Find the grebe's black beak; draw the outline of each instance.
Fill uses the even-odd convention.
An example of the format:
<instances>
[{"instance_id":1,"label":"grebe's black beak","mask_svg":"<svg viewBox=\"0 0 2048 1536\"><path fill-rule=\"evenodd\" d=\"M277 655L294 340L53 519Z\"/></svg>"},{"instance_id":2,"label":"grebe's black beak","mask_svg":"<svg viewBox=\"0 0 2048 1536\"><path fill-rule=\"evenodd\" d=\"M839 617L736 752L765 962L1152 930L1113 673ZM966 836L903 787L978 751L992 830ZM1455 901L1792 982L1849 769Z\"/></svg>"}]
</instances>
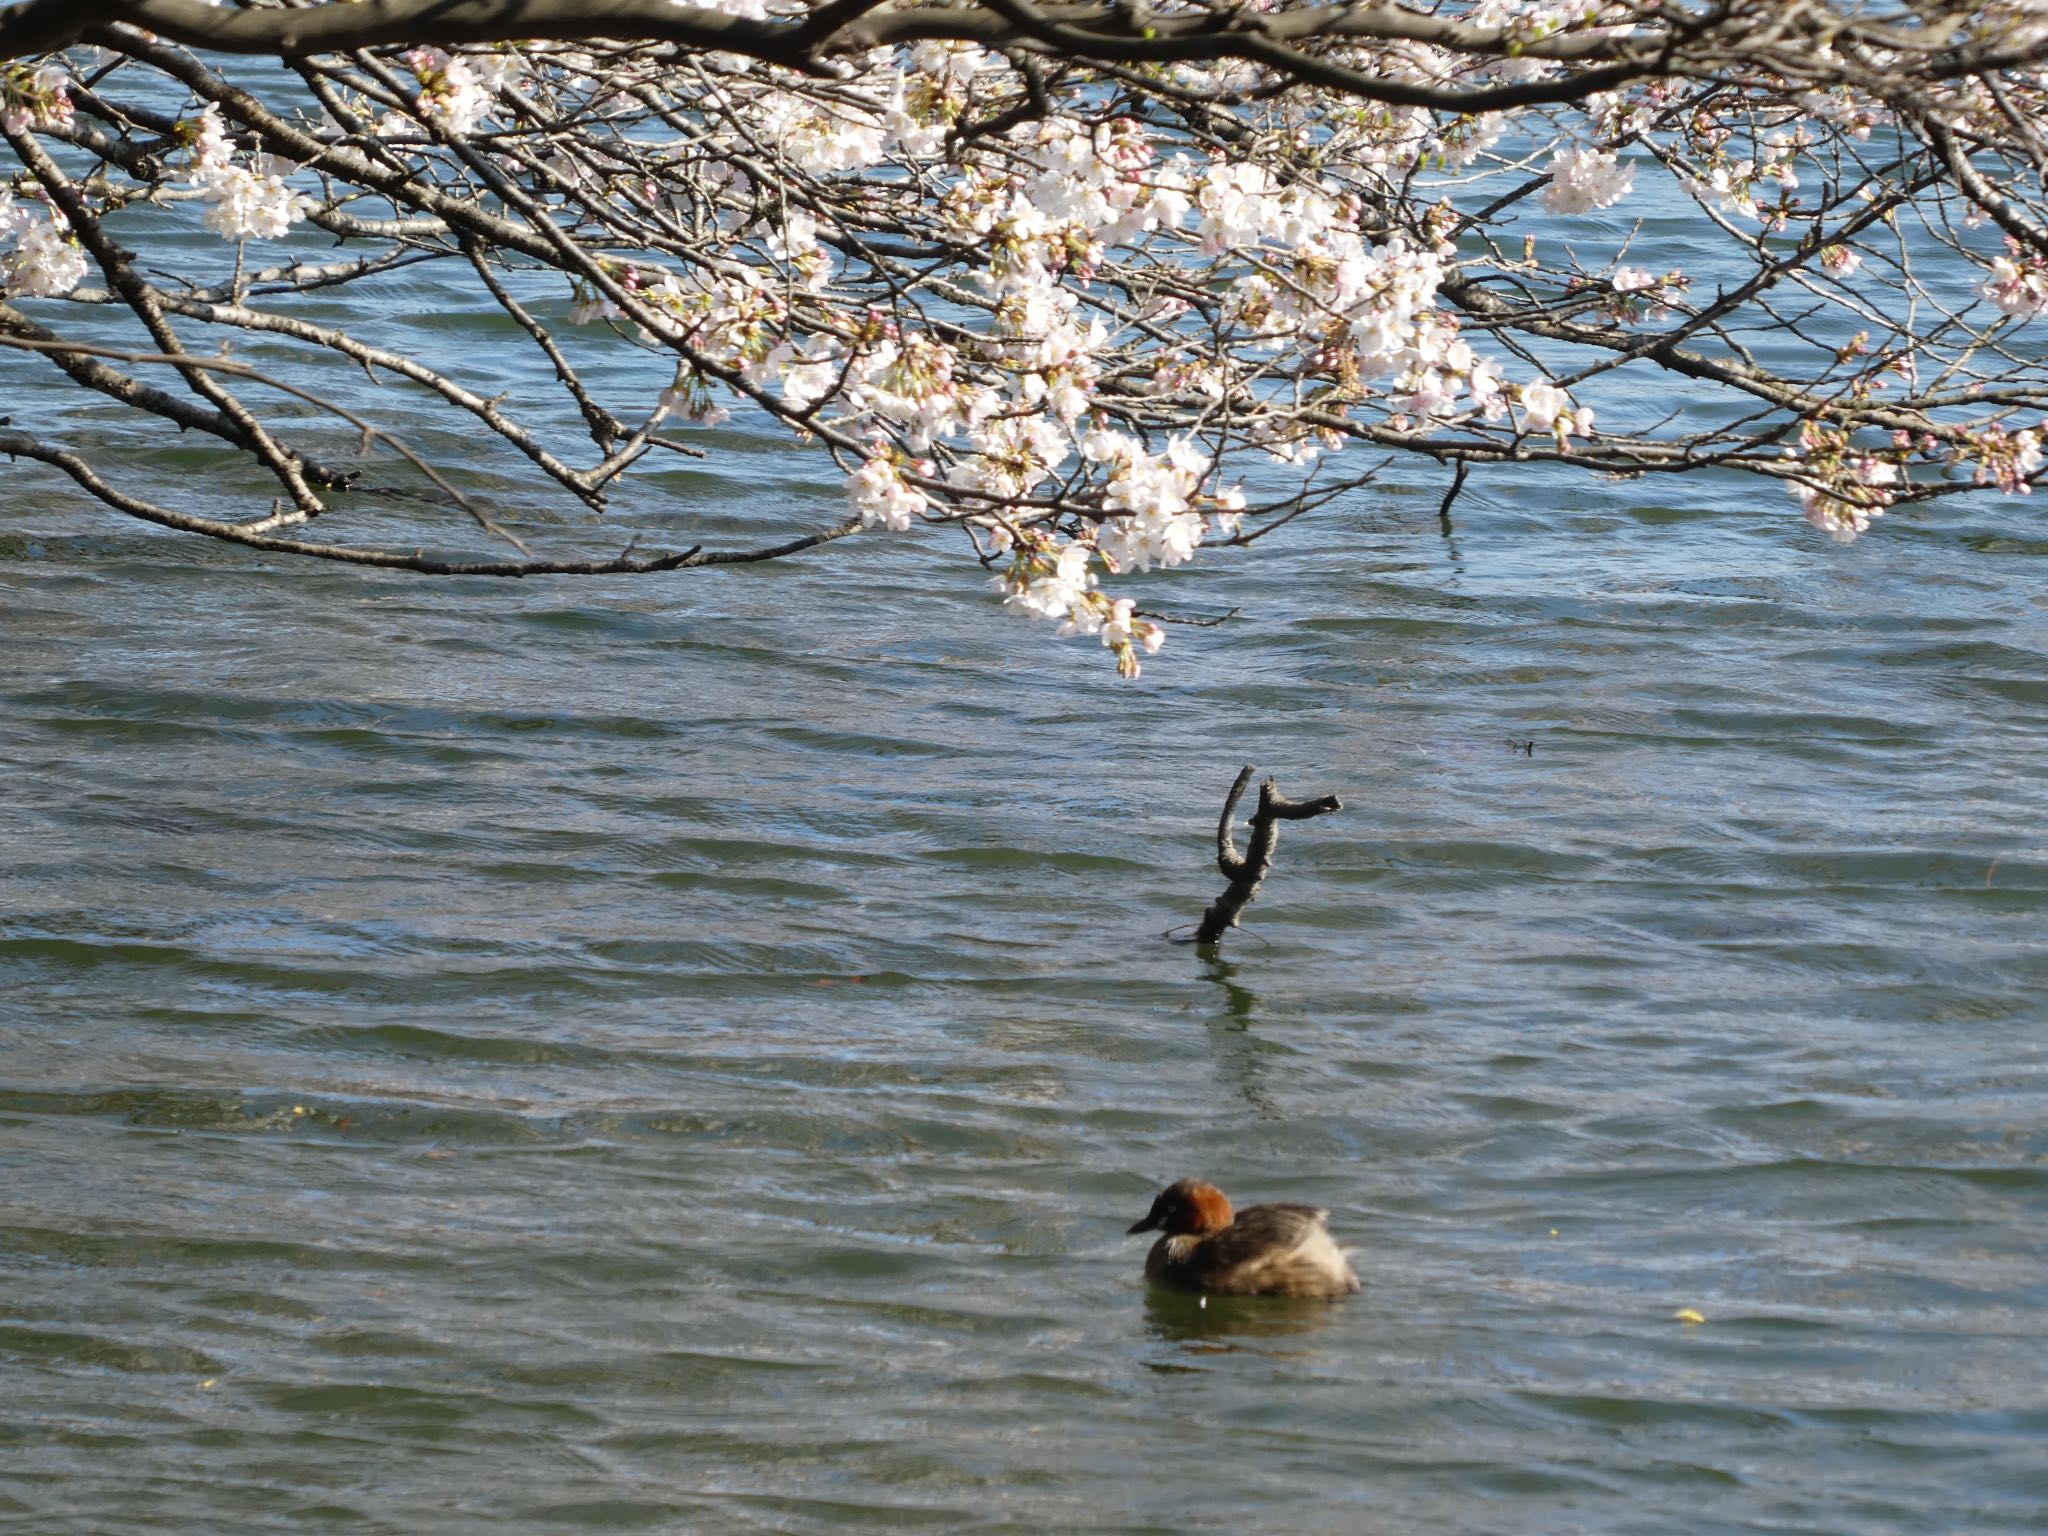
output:
<instances>
[{"instance_id":1,"label":"grebe's black beak","mask_svg":"<svg viewBox=\"0 0 2048 1536\"><path fill-rule=\"evenodd\" d=\"M1133 1235L1157 1229L1161 1226L1161 1218L1159 1212L1155 1209L1142 1219L1135 1223L1127 1229L1127 1235Z\"/></svg>"}]
</instances>

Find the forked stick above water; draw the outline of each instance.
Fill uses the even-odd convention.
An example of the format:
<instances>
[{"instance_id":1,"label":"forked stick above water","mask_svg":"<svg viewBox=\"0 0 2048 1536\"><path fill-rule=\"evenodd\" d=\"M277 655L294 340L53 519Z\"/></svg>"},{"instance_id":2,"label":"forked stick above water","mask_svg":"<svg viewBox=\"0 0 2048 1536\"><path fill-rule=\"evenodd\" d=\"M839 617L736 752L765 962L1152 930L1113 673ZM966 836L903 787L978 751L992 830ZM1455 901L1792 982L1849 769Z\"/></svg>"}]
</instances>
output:
<instances>
[{"instance_id":1,"label":"forked stick above water","mask_svg":"<svg viewBox=\"0 0 2048 1536\"><path fill-rule=\"evenodd\" d=\"M1215 944L1226 930L1237 925L1239 915L1254 898L1271 867L1281 821L1306 819L1342 810L1341 802L1335 794L1294 802L1278 792L1271 776L1261 782L1259 803L1251 818L1251 834L1246 853L1240 856L1234 843L1233 822L1243 795L1256 772L1255 765L1246 765L1239 773L1226 798L1219 821L1217 835L1218 868L1230 884L1203 914L1193 941L1198 944Z\"/></svg>"}]
</instances>

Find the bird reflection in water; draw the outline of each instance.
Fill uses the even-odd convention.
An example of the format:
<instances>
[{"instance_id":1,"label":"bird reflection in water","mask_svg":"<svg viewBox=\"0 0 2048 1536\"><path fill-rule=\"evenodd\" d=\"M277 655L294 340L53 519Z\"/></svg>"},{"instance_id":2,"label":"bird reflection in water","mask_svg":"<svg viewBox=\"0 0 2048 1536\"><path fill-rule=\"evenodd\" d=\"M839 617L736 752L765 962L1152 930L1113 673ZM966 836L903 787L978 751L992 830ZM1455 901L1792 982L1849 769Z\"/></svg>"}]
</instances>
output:
<instances>
[{"instance_id":1,"label":"bird reflection in water","mask_svg":"<svg viewBox=\"0 0 2048 1536\"><path fill-rule=\"evenodd\" d=\"M1145 1302L1146 1329L1151 1336L1191 1354L1226 1354L1249 1348L1271 1353L1261 1347L1262 1342L1296 1337L1303 1340L1343 1314L1326 1301L1312 1299L1200 1297L1149 1288Z\"/></svg>"}]
</instances>

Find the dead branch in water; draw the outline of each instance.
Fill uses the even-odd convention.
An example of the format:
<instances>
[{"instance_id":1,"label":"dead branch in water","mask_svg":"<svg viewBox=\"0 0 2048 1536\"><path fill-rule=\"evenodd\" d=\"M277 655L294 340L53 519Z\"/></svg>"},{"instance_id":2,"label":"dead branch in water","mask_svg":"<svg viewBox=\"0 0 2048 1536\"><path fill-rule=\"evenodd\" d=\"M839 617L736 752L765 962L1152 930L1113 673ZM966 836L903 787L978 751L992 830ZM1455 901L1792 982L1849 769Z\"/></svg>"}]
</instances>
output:
<instances>
[{"instance_id":1,"label":"dead branch in water","mask_svg":"<svg viewBox=\"0 0 2048 1536\"><path fill-rule=\"evenodd\" d=\"M1255 765L1246 765L1239 773L1226 798L1219 821L1217 834L1218 868L1230 884L1203 915L1193 941L1198 944L1215 944L1226 930L1237 925L1239 916L1255 897L1271 867L1281 821L1306 819L1342 810L1341 801L1334 794L1303 801L1290 800L1279 792L1270 776L1261 783L1259 803L1251 819L1251 836L1245 854L1238 854L1233 837L1233 822L1241 800L1256 771Z\"/></svg>"}]
</instances>

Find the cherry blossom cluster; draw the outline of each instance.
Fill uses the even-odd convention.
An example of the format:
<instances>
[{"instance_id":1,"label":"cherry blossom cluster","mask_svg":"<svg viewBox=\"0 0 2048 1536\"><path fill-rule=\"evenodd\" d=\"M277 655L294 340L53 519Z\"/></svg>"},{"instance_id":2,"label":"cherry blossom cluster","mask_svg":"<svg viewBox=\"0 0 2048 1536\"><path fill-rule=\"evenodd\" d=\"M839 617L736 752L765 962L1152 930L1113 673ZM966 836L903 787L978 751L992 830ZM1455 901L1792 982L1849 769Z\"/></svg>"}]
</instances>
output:
<instances>
[{"instance_id":1,"label":"cherry blossom cluster","mask_svg":"<svg viewBox=\"0 0 2048 1536\"><path fill-rule=\"evenodd\" d=\"M1989 278L1983 286L1983 295L2005 314L2016 319L2032 319L2048 309L2048 265L2040 252L2025 249L2015 240L2007 239L2007 254L1997 257L1991 262Z\"/></svg>"},{"instance_id":2,"label":"cherry blossom cluster","mask_svg":"<svg viewBox=\"0 0 2048 1536\"><path fill-rule=\"evenodd\" d=\"M190 129L192 140L188 181L202 191L210 206L204 216L205 225L226 240L275 239L282 237L315 206L311 197L288 186L287 181L300 167L280 157L258 154L241 164L236 161L235 148L223 124L219 107L209 102Z\"/></svg>"},{"instance_id":3,"label":"cherry blossom cluster","mask_svg":"<svg viewBox=\"0 0 2048 1536\"><path fill-rule=\"evenodd\" d=\"M1080 515L1061 557L1097 579L1185 563L1204 542L1234 539L1249 501L1224 461L1247 449L1274 463L1301 464L1346 441L1341 426L1303 423L1303 397L1318 393L1335 419L1372 409L1403 433L1476 417L1563 446L1593 432L1594 414L1544 377L1510 385L1500 363L1468 345L1437 291L1455 249L1435 212L1413 231L1377 228L1361 186L1382 181L1385 137L1361 132L1326 174L1281 173L1257 157L1193 149L1125 115L1054 113L1023 122L982 153L950 155L945 135L970 110L970 96L1008 90L1008 65L974 47L926 45L875 69L871 93L800 94L779 77L716 76L703 142L713 154L767 146L810 181L803 194L766 211L753 241L732 240L727 263L602 265L595 281L580 284L570 318L687 349L697 381L710 369L737 375L768 405L846 448L849 505L863 526L905 531L921 522L966 521L1007 546L1013 519ZM924 227L956 255L961 313L944 328L837 301L860 221ZM1120 624L1108 607L1098 632L1036 544L1021 550L1003 588L1015 607L1151 650L1160 634ZM916 182L866 184L852 220L835 183L886 162L916 173ZM1233 430L1156 431L1191 410L1229 410ZM1146 356L1145 375L1105 395L1104 380ZM1625 194L1627 177L1609 175L1610 196Z\"/></svg>"},{"instance_id":4,"label":"cherry blossom cluster","mask_svg":"<svg viewBox=\"0 0 2048 1536\"><path fill-rule=\"evenodd\" d=\"M2029 494L2034 478L2044 465L2044 434L2048 434L2048 423L2014 432L1994 423L1975 433L1963 455L1973 465L1973 484L1995 486L2005 495Z\"/></svg>"},{"instance_id":5,"label":"cherry blossom cluster","mask_svg":"<svg viewBox=\"0 0 2048 1536\"><path fill-rule=\"evenodd\" d=\"M63 213L37 197L17 204L14 190L0 183L0 297L53 297L71 292L86 277L89 265ZM0 71L0 126L11 136L68 127L74 116L66 72L54 63L31 67L16 65Z\"/></svg>"},{"instance_id":6,"label":"cherry blossom cluster","mask_svg":"<svg viewBox=\"0 0 2048 1536\"><path fill-rule=\"evenodd\" d=\"M1646 268L1623 263L1599 278L1582 279L1572 285L1576 292L1597 294L1599 312L1617 324L1647 324L1656 322L1682 303L1691 285L1691 280L1681 269L1658 274ZM1828 260L1823 252L1823 265Z\"/></svg>"},{"instance_id":7,"label":"cherry blossom cluster","mask_svg":"<svg viewBox=\"0 0 2048 1536\"><path fill-rule=\"evenodd\" d=\"M36 66L16 65L0 68L0 126L11 135L35 129L57 129L69 125L75 116L66 71L57 63L44 63Z\"/></svg>"},{"instance_id":8,"label":"cherry blossom cluster","mask_svg":"<svg viewBox=\"0 0 2048 1536\"><path fill-rule=\"evenodd\" d=\"M1500 365L1460 340L1458 318L1435 301L1442 264L1454 249L1420 231L1369 240L1358 186L1389 165L1474 162L1500 138L1499 120L1460 120L1433 134L1428 114L1386 114L1350 158L1351 192L1336 178L1283 173L1262 159L1168 154L1130 119L1082 123L1051 116L1032 122L998 163L969 163L942 196L946 233L987 253L969 280L999 301L995 334L1017 338L1012 386L998 402L947 343L926 336L904 349L896 332L871 353L846 340L777 343L786 402L807 411L829 395L843 423L899 438L901 450L865 453L848 491L864 524L897 528L963 513L941 493L954 486L1006 501L1032 498L1065 468L1073 440L1109 441L1100 413L1084 422L1111 330L1100 317L1078 326L1075 293L1119 247L1174 245L1182 287L1226 292L1222 332L1173 340L1182 299L1155 301L1165 337L1150 377L1157 396L1242 401L1255 419L1267 401L1232 376L1258 377L1246 354L1281 353L1284 378L1325 380L1349 400L1378 399L1399 431L1481 418L1554 440L1560 452L1595 432L1595 412L1552 379L1505 382ZM816 177L929 158L960 111L958 95L990 66L978 49L924 47L911 77L884 61L872 109L841 101L828 108L777 88L763 93L765 136ZM1165 450L1084 451L1077 467L1105 514L1135 507L1140 515L1105 517L1088 543L1106 574L1184 561L1212 528L1185 510L1186 494L1146 495L1147 488L1188 479L1186 439ZM1720 124L1693 136L1707 158L1680 181L1724 211L1782 229L1801 179L1800 164L1826 137L1800 112L1779 108L1758 123ZM1628 147L1656 117L1650 105L1601 100L1596 118L1611 144L1562 143L1550 160L1543 204L1554 215L1600 212L1629 197L1638 171ZM1832 533L1858 532L1891 495L1886 461L1856 453L1848 497L1810 489L1807 511ZM1686 300L1687 274L1617 265L1605 312L1629 323L1652 323ZM1277 459L1299 462L1346 435L1296 421L1253 420L1244 435ZM1886 114L1840 90L1810 99L1816 120L1862 140ZM1497 7L1484 14L1523 22L1532 38L1599 16L1602 7ZM803 255L802 286L815 289L832 260L808 242L816 227L809 221L769 245L786 262ZM1826 244L1819 266L1837 279L1853 277L1863 257L1852 244ZM1797 439L1821 482L1832 450L1810 431ZM921 455L965 448L937 484L939 464ZM1242 490L1214 488L1219 507L1242 508ZM1018 605L1059 618L1068 610L1032 600ZM1531 78L1534 66L1494 76ZM877 391L877 376L903 387Z\"/></svg>"},{"instance_id":9,"label":"cherry blossom cluster","mask_svg":"<svg viewBox=\"0 0 2048 1536\"><path fill-rule=\"evenodd\" d=\"M510 55L495 51L452 55L440 48L422 47L408 51L403 59L418 80L418 92L414 106L419 114L452 137L471 134L492 111L498 88L516 73L517 63ZM385 120L385 128L403 132L406 119L396 113Z\"/></svg>"},{"instance_id":10,"label":"cherry blossom cluster","mask_svg":"<svg viewBox=\"0 0 2048 1536\"><path fill-rule=\"evenodd\" d=\"M1882 452L1859 449L1845 432L1818 420L1802 422L1796 451L1787 450L1787 460L1796 470L1786 484L1810 523L1839 542L1850 542L1862 533L1897 499L1895 489L1902 477L1897 455L1889 450Z\"/></svg>"},{"instance_id":11,"label":"cherry blossom cluster","mask_svg":"<svg viewBox=\"0 0 2048 1536\"><path fill-rule=\"evenodd\" d=\"M1544 206L1553 213L1576 214L1606 209L1623 200L1634 187L1635 167L1623 161L1612 151L1574 147L1560 151L1550 163L1550 184L1544 196Z\"/></svg>"},{"instance_id":12,"label":"cherry blossom cluster","mask_svg":"<svg viewBox=\"0 0 2048 1536\"><path fill-rule=\"evenodd\" d=\"M991 531L991 547L1012 557L993 582L1009 607L1038 616L1061 621L1059 634L1099 636L1101 644L1113 653L1119 674L1128 679L1141 675L1140 654L1153 655L1164 642L1165 632L1159 625L1137 616L1132 598L1111 598L1096 589L1089 543L1079 539L1061 546L1047 535L1028 530L1013 532L1007 524L997 524Z\"/></svg>"},{"instance_id":13,"label":"cherry blossom cluster","mask_svg":"<svg viewBox=\"0 0 2048 1536\"><path fill-rule=\"evenodd\" d=\"M88 261L60 211L37 204L18 206L9 191L0 188L0 297L51 297L69 293L81 283L89 270Z\"/></svg>"}]
</instances>

